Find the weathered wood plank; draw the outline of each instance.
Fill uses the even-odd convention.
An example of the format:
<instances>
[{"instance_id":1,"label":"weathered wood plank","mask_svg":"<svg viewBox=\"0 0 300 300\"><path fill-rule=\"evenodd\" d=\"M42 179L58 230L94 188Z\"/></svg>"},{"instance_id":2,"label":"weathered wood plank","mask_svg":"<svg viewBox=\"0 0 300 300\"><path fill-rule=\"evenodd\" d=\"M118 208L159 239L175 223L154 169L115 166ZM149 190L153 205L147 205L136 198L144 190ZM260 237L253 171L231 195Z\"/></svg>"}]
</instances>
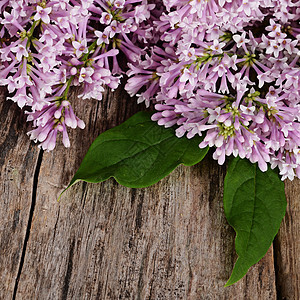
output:
<instances>
[{"instance_id":1,"label":"weathered wood plank","mask_svg":"<svg viewBox=\"0 0 300 300\"><path fill-rule=\"evenodd\" d=\"M277 237L274 243L274 248L276 261L277 287L279 299L288 299L286 300L300 299L300 180L296 179L293 182L289 181L285 182L288 206L287 207L287 213L284 219Z\"/></svg>"},{"instance_id":2,"label":"weathered wood plank","mask_svg":"<svg viewBox=\"0 0 300 300\"><path fill-rule=\"evenodd\" d=\"M99 186L81 184L67 194L60 204L59 210L49 206L46 213L37 209L32 231L25 263L19 287L19 299L29 295L46 299L227 299L275 299L275 280L271 253L238 285L224 290L223 286L230 273L233 262L233 235L222 215L219 192L212 196L208 189L210 184L206 179L212 175L218 176L208 160L202 168L179 168L172 175L153 187L143 190L133 190L120 187L111 180ZM191 187L190 180L195 180L201 174L205 184ZM57 226L51 222L50 211L55 211L57 218ZM205 176L202 172L209 170L210 174Z\"/></svg>"},{"instance_id":3,"label":"weathered wood plank","mask_svg":"<svg viewBox=\"0 0 300 300\"><path fill-rule=\"evenodd\" d=\"M109 93L108 98L100 103L80 101L77 110L85 120L89 120L87 128L84 132L72 132L73 147L68 151L59 145L53 153L45 153L41 168L37 193L37 199L23 268L18 289L17 299L174 299L276 299L275 274L272 247L264 259L253 268L244 279L234 286L227 288L223 287L231 272L234 261L234 233L226 222L222 208L222 195L224 170L209 158L193 168L180 167L159 183L146 189L128 189L117 184L112 180L96 185L82 183L69 190L63 197L60 203L55 202L59 193L68 182L74 173L92 140L101 132L123 121L132 114L136 106L121 93L113 96Z\"/></svg>"},{"instance_id":4,"label":"weathered wood plank","mask_svg":"<svg viewBox=\"0 0 300 300\"><path fill-rule=\"evenodd\" d=\"M23 249L32 198L32 190L34 173L38 157L39 149L33 146L25 133L28 129L24 125L24 117L21 113L20 109L12 102L4 100L5 96L4 89L0 88L0 116L1 120L0 135L0 239L0 299L9 299L13 293L18 272Z\"/></svg>"}]
</instances>

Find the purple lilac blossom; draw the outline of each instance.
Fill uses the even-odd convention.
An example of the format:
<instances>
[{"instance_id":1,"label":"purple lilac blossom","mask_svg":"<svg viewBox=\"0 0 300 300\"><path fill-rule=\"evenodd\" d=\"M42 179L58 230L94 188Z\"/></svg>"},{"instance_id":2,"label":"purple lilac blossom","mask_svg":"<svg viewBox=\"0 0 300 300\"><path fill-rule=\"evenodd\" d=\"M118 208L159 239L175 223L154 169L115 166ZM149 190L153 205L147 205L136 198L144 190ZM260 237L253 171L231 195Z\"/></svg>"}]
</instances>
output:
<instances>
[{"instance_id":1,"label":"purple lilac blossom","mask_svg":"<svg viewBox=\"0 0 300 300\"><path fill-rule=\"evenodd\" d=\"M185 135L190 139L196 135L205 136L200 148L208 146L215 147L214 157L222 166L226 156L233 155L248 159L253 163L257 162L260 169L266 171L270 162L272 168L278 166L283 180L287 178L292 179L296 176L300 179L300 83L299 52L300 28L299 24L300 8L300 1L294 0L279 1L275 0L260 1L224 0L191 1L179 0L162 0L165 8L159 19L154 22L154 30L160 41L133 63L129 63L128 80L125 88L131 96L138 95L138 102L154 103L157 111L151 118L166 127L177 125L176 134L179 138Z\"/></svg>"},{"instance_id":2,"label":"purple lilac blossom","mask_svg":"<svg viewBox=\"0 0 300 300\"><path fill-rule=\"evenodd\" d=\"M6 86L10 94L8 98L26 109L26 113L34 128L28 133L31 139L39 143L43 149L54 150L58 133L62 133L62 142L67 147L71 146L66 128L84 128L84 122L77 117L73 110L69 92L70 86L81 86L80 99L93 98L101 100L106 87L116 90L126 69L122 55L126 57L129 78L125 87L130 95L138 97L138 103L144 102L148 106L153 102L157 111L152 118L164 127L177 126L176 134L179 138L185 135L189 138L199 135L205 137L200 147L216 147L213 156L222 165L226 156L233 155L258 163L260 170L265 171L270 163L272 168L279 167L282 179L300 177L300 143L299 50L300 28L299 24L300 0L276 0L254 1L232 0L109 0L51 0L40 2L24 0L2 0L0 4L0 85Z\"/></svg>"},{"instance_id":3,"label":"purple lilac blossom","mask_svg":"<svg viewBox=\"0 0 300 300\"><path fill-rule=\"evenodd\" d=\"M67 147L71 146L66 128L84 128L84 122L75 115L69 95L69 87L80 85L82 89L81 98L92 98L101 100L106 86L113 90L118 87L123 71L119 64L119 56L122 52L129 61L133 62L142 55L148 39L153 39L150 17L150 13L156 5L145 0L81 0L68 1L49 0L40 2L24 0L2 0L0 4L0 85L7 86L10 95L8 99L16 102L19 107L25 107L28 116L27 120L32 122L34 128L28 133L31 139L40 143L40 147L46 150L54 150L57 134L62 131L62 142Z\"/></svg>"}]
</instances>

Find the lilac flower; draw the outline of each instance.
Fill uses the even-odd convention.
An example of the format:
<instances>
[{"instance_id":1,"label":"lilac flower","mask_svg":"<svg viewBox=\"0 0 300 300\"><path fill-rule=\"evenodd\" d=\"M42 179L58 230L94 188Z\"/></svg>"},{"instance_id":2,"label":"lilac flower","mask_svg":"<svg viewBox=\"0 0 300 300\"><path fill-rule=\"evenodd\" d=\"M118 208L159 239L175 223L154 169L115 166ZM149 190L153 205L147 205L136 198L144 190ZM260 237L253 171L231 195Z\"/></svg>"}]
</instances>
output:
<instances>
[{"instance_id":1,"label":"lilac flower","mask_svg":"<svg viewBox=\"0 0 300 300\"><path fill-rule=\"evenodd\" d=\"M6 85L10 94L8 99L17 103L21 108L26 107L27 120L33 122L34 128L29 134L34 141L39 142L43 149L51 150L55 147L56 137L62 132L64 145L69 148L70 144L66 128L84 127L84 123L76 116L68 99L69 90L72 86L81 85L83 92L78 98L94 98L101 100L106 85L113 90L118 87L123 72L118 61L119 49L133 62L142 53L148 38L153 39L152 28L146 22L150 17L150 11L156 6L144 0L122 0L108 1L104 0L94 1L90 0L68 1L47 0L42 3L37 3L24 1L14 2L4 1L0 6L0 85ZM152 87L148 93L155 91Z\"/></svg>"},{"instance_id":2,"label":"lilac flower","mask_svg":"<svg viewBox=\"0 0 300 300\"><path fill-rule=\"evenodd\" d=\"M83 66L80 71L79 78L79 80L78 80L80 83L85 81L89 83L92 83L93 81L91 77L94 72L94 69L90 67L84 68Z\"/></svg>"},{"instance_id":3,"label":"lilac flower","mask_svg":"<svg viewBox=\"0 0 300 300\"><path fill-rule=\"evenodd\" d=\"M131 76L125 88L132 95L141 95L156 83L156 89L145 100L154 102L157 112L153 116L153 120L166 127L177 125L176 133L179 138L185 134L190 138L197 135L206 135L199 147L216 147L213 157L222 165L226 156L231 155L247 158L252 162L257 162L262 171L267 170L267 163L271 162L271 166L279 166L282 179L300 175L299 159L293 158L296 152L298 156L300 143L299 118L300 85L299 78L299 41L300 31L297 12L300 8L300 2L269 0L271 1L187 1L177 1L163 0L166 9L159 19L155 21L156 31L162 43L167 42L172 49L169 55L156 46L144 56L132 63L128 75ZM270 20L264 29L265 20ZM158 60L157 53L163 54ZM293 156L292 162L287 160Z\"/></svg>"},{"instance_id":4,"label":"lilac flower","mask_svg":"<svg viewBox=\"0 0 300 300\"><path fill-rule=\"evenodd\" d=\"M73 41L72 44L73 48L74 46L76 57L79 58L80 58L82 54L84 54L88 53L87 42L86 40L83 40L79 42L77 41Z\"/></svg>"},{"instance_id":5,"label":"lilac flower","mask_svg":"<svg viewBox=\"0 0 300 300\"><path fill-rule=\"evenodd\" d=\"M98 38L97 41L97 45L101 45L102 43L109 44L109 36L107 31L107 33L96 30L95 33L95 34Z\"/></svg>"},{"instance_id":6,"label":"lilac flower","mask_svg":"<svg viewBox=\"0 0 300 300\"><path fill-rule=\"evenodd\" d=\"M101 16L100 21L102 24L109 25L112 19L112 15L110 13L106 12L102 12Z\"/></svg>"},{"instance_id":7,"label":"lilac flower","mask_svg":"<svg viewBox=\"0 0 300 300\"><path fill-rule=\"evenodd\" d=\"M24 57L28 57L29 55L26 45L27 40L23 40L25 41L21 43L14 47L11 47L10 50L11 52L16 53L16 59L19 61L21 61L23 57L24 55Z\"/></svg>"},{"instance_id":8,"label":"lilac flower","mask_svg":"<svg viewBox=\"0 0 300 300\"><path fill-rule=\"evenodd\" d=\"M37 4L36 13L34 16L34 19L35 21L40 20L45 23L48 24L50 23L50 19L49 15L52 10L52 8L51 7L43 8L42 6L38 5Z\"/></svg>"},{"instance_id":9,"label":"lilac flower","mask_svg":"<svg viewBox=\"0 0 300 300\"><path fill-rule=\"evenodd\" d=\"M21 1L14 3L7 1L0 3L0 85L7 85L10 100L27 109L28 121L32 122L34 127L29 133L31 139L39 143L42 148L48 150L54 149L57 135L62 134L64 146L69 147L68 128L84 128L84 123L76 116L68 97L70 87L80 85L83 91L79 98L93 98L101 100L106 86L114 90L118 86L125 71L128 77L125 88L131 96L137 96L137 103L143 102L148 106L153 103L157 111L152 118L164 127L177 126L176 133L179 138L185 135L189 138L199 135L205 137L199 147L215 147L213 157L221 164L225 163L226 156L233 155L256 162L261 170L265 172L270 162L272 169L278 165L282 179L300 176L300 94L299 46L300 38L299 18L300 2L271 0L265 1L238 1L211 0L207 1L157 0L93 0L67 1L48 0L39 4ZM127 68L121 63L120 59L127 61Z\"/></svg>"}]
</instances>

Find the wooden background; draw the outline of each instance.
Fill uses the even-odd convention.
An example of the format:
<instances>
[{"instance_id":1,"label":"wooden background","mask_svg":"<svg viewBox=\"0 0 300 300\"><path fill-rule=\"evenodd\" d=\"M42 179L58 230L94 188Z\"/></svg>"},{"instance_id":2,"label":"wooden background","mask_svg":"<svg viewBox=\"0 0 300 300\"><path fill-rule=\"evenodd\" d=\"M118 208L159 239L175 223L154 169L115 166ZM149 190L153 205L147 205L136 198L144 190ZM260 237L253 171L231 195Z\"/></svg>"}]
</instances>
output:
<instances>
[{"instance_id":1,"label":"wooden background","mask_svg":"<svg viewBox=\"0 0 300 300\"><path fill-rule=\"evenodd\" d=\"M143 107L137 105L120 90L106 94L102 102L76 100L75 109L88 126L83 130L71 130L72 147L66 150L60 141L53 152L42 152L26 135L30 125L25 125L25 117L13 102L4 101L6 94L2 88L0 96L0 168L1 172L0 227L0 299L183 299L300 299L299 285L300 263L299 227L300 181L287 182L286 189L288 204L287 214L282 224L279 235L265 257L249 271L245 278L233 286L227 288L223 287L231 272L236 258L234 250L234 233L225 220L222 202L222 193L225 170L209 157L194 167L179 167L169 176L153 186L145 189L131 189L120 186L113 179L101 184L77 184L63 195L61 201L57 202L58 196L74 174L92 141L102 132L121 123Z\"/></svg>"}]
</instances>

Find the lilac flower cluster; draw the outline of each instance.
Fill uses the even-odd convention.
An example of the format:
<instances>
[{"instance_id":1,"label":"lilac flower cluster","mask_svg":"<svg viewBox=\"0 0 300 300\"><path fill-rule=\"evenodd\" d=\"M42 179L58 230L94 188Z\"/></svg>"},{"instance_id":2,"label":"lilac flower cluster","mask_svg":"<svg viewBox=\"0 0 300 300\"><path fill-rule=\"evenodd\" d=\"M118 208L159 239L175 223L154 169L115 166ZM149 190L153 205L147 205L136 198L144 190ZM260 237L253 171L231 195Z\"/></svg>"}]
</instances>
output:
<instances>
[{"instance_id":1,"label":"lilac flower cluster","mask_svg":"<svg viewBox=\"0 0 300 300\"><path fill-rule=\"evenodd\" d=\"M222 165L226 156L233 155L258 163L260 170L265 171L269 162L272 168L279 167L282 179L300 177L300 72L299 51L300 29L299 23L300 9L300 0L247 0L60 0L46 0L39 2L28 0L0 0L0 85L6 86L10 94L9 99L26 108L26 112L34 127L28 134L44 149L51 150L55 147L57 134L61 131L63 143L66 147L71 146L66 128L84 128L84 122L75 115L69 97L70 86L80 86L82 91L79 97L101 99L106 85L113 90L117 88L125 71L128 77L125 88L131 96L138 96L138 103L144 102L148 107L152 102L157 110L152 119L166 127L177 125L176 134L179 138L185 135L189 138L199 135L205 137L199 147L216 147L213 156Z\"/></svg>"},{"instance_id":2,"label":"lilac flower cluster","mask_svg":"<svg viewBox=\"0 0 300 300\"><path fill-rule=\"evenodd\" d=\"M82 98L93 98L101 100L105 85L114 90L118 87L123 72L119 64L119 55L125 56L129 62L134 62L142 53L142 49L149 40L153 39L150 12L156 6L145 0L71 0L45 0L41 1L21 0L0 0L0 85L6 86L10 94L9 99L17 103L20 108L25 107L28 115L28 121L32 121L35 128L28 133L33 140L40 143L41 148L49 150L54 149L58 132L62 132L63 144L67 147L71 146L66 127L77 128L84 128L84 122L75 115L69 97L69 87L78 85L82 86Z\"/></svg>"},{"instance_id":3,"label":"lilac flower cluster","mask_svg":"<svg viewBox=\"0 0 300 300\"><path fill-rule=\"evenodd\" d=\"M214 158L222 165L226 156L233 155L248 159L253 163L257 162L262 171L267 171L267 162L272 168L279 167L282 179L300 177L300 76L299 51L300 31L299 21L300 11L300 1L294 0L279 1L275 0L253 1L235 0L210 0L204 1L164 0L165 9L158 20L154 21L154 33L159 36L159 42L154 45L134 63L129 63L128 80L126 88L130 95L138 95L138 102L144 102L148 105L153 102L157 111L153 116L153 120L166 127L177 125L176 134L179 138L185 135L189 138L205 135L200 147L215 147Z\"/></svg>"}]
</instances>

